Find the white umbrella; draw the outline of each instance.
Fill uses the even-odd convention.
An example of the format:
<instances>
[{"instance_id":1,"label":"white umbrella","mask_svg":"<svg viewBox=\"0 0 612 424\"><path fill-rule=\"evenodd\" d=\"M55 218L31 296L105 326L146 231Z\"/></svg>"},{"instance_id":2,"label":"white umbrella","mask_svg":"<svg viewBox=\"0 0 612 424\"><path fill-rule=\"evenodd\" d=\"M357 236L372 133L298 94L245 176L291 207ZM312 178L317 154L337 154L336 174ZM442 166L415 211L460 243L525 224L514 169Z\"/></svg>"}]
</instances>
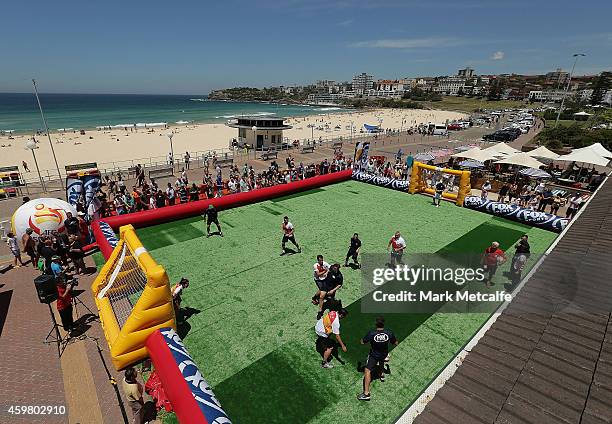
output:
<instances>
[{"instance_id":1,"label":"white umbrella","mask_svg":"<svg viewBox=\"0 0 612 424\"><path fill-rule=\"evenodd\" d=\"M421 162L427 162L435 159L435 156L430 153L426 152L421 152L423 153L418 153L413 156L414 160Z\"/></svg>"},{"instance_id":2,"label":"white umbrella","mask_svg":"<svg viewBox=\"0 0 612 424\"><path fill-rule=\"evenodd\" d=\"M482 168L485 166L482 162L474 160L469 159L467 160L460 161L458 165L465 168Z\"/></svg>"},{"instance_id":3,"label":"white umbrella","mask_svg":"<svg viewBox=\"0 0 612 424\"><path fill-rule=\"evenodd\" d=\"M574 150L574 151L581 150L591 150L597 153L598 155L603 157L612 159L612 153L601 145L601 143L595 143L591 145L583 148L575 149Z\"/></svg>"},{"instance_id":4,"label":"white umbrella","mask_svg":"<svg viewBox=\"0 0 612 424\"><path fill-rule=\"evenodd\" d=\"M545 147L544 146L540 146L540 147L526 153L530 156L533 157L555 160L561 156L551 151Z\"/></svg>"},{"instance_id":5,"label":"white umbrella","mask_svg":"<svg viewBox=\"0 0 612 424\"><path fill-rule=\"evenodd\" d=\"M516 153L518 154L511 155L501 160L494 162L497 164L508 164L525 167L538 169L540 166L544 166L544 164L538 161L525 153Z\"/></svg>"},{"instance_id":6,"label":"white umbrella","mask_svg":"<svg viewBox=\"0 0 612 424\"><path fill-rule=\"evenodd\" d=\"M607 166L610 160L600 155L592 149L585 148L583 149L575 149L569 154L561 156L557 159L563 161L578 162L601 166Z\"/></svg>"},{"instance_id":7,"label":"white umbrella","mask_svg":"<svg viewBox=\"0 0 612 424\"><path fill-rule=\"evenodd\" d=\"M551 176L550 174L542 170L533 168L524 168L519 171L520 174L534 178L550 178Z\"/></svg>"},{"instance_id":8,"label":"white umbrella","mask_svg":"<svg viewBox=\"0 0 612 424\"><path fill-rule=\"evenodd\" d=\"M462 158L475 160L481 162L485 162L485 161L497 159L496 155L481 150L477 147L463 152L456 153L450 156L454 157L458 157Z\"/></svg>"},{"instance_id":9,"label":"white umbrella","mask_svg":"<svg viewBox=\"0 0 612 424\"><path fill-rule=\"evenodd\" d=\"M520 151L504 143L499 143L484 149L485 153L486 152L492 153L498 156L500 155L498 154L509 155L521 152Z\"/></svg>"}]
</instances>

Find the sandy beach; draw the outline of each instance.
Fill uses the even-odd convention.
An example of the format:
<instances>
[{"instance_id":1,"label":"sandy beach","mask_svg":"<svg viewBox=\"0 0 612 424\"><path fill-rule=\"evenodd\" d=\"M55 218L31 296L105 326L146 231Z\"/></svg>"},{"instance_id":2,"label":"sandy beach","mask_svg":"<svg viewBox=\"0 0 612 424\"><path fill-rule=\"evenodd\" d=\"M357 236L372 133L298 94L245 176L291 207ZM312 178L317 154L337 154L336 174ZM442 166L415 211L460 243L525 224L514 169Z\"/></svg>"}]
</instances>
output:
<instances>
[{"instance_id":1,"label":"sandy beach","mask_svg":"<svg viewBox=\"0 0 612 424\"><path fill-rule=\"evenodd\" d=\"M51 138L61 170L65 165L78 163L97 162L100 169L113 162L142 159L153 157L165 157L170 150L170 144L166 133L174 131L173 146L176 158L188 151L193 155L197 152L202 153L206 151L228 149L231 140L237 136L237 130L220 123L212 124L193 124L181 126L174 126L170 129L156 128L147 130L143 128L133 131L121 129L103 130L88 130L83 136L77 132L51 133ZM284 132L284 136L290 140L311 139L314 132L314 139L350 136L351 121L356 129L357 135L364 124L379 125L384 129L405 129L427 122L443 123L447 120L455 120L463 118L464 114L447 111L403 109L379 109L374 110L327 114L288 118L285 122L294 127ZM19 165L22 172L21 162L25 160L31 171L36 172L31 152L25 149L26 143L32 136L17 134L11 137L7 136L0 136L0 166ZM47 136L37 136L38 147L35 152L41 172L55 168ZM315 125L314 131L309 125Z\"/></svg>"}]
</instances>

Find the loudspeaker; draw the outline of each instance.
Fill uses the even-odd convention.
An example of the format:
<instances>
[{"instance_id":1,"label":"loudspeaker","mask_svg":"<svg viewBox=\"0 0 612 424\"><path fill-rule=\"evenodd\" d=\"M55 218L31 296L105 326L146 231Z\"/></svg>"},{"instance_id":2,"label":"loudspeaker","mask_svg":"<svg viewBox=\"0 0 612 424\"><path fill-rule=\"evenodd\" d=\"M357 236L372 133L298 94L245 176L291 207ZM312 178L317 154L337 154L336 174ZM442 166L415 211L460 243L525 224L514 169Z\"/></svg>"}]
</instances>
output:
<instances>
[{"instance_id":1,"label":"loudspeaker","mask_svg":"<svg viewBox=\"0 0 612 424\"><path fill-rule=\"evenodd\" d=\"M56 278L52 275L44 274L34 279L34 283L36 288L39 300L42 303L49 304L57 299L58 295L56 285Z\"/></svg>"}]
</instances>

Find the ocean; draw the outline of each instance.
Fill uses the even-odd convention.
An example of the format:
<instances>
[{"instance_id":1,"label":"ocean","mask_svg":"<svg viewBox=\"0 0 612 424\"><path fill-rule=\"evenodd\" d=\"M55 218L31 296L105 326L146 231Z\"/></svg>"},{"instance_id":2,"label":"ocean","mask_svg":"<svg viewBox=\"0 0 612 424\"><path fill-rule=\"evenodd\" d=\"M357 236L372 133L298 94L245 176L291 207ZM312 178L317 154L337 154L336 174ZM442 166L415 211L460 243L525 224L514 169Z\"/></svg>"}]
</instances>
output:
<instances>
[{"instance_id":1,"label":"ocean","mask_svg":"<svg viewBox=\"0 0 612 424\"><path fill-rule=\"evenodd\" d=\"M172 125L179 122L214 123L223 123L229 119L242 115L253 115L260 116L275 115L285 117L332 113L343 110L337 107L320 107L304 105L291 105L264 103L209 101L206 96L188 95L140 95L78 94L48 94L40 93L40 98L49 128L52 132L61 129L92 129L99 126L129 126L134 124L157 123L164 122ZM0 131L13 131L17 133L32 133L44 127L42 123L35 96L29 93L0 93Z\"/></svg>"}]
</instances>

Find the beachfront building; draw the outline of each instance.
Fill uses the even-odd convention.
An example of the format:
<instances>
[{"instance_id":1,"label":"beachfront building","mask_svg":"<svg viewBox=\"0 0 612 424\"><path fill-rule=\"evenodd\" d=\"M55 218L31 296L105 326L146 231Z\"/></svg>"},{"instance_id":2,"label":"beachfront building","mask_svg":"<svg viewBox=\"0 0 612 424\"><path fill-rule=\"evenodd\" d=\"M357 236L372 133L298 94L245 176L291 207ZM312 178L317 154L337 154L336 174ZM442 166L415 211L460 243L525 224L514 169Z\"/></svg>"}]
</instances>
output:
<instances>
[{"instance_id":1,"label":"beachfront building","mask_svg":"<svg viewBox=\"0 0 612 424\"><path fill-rule=\"evenodd\" d=\"M557 84L562 86L568 82L570 76L569 72L563 71L560 67L555 70L557 71L549 72L545 75L545 81L550 83Z\"/></svg>"},{"instance_id":2,"label":"beachfront building","mask_svg":"<svg viewBox=\"0 0 612 424\"><path fill-rule=\"evenodd\" d=\"M343 98L351 97L351 96L344 94L323 92L321 93L317 93L309 94L307 100L308 104L319 105L338 105Z\"/></svg>"},{"instance_id":3,"label":"beachfront building","mask_svg":"<svg viewBox=\"0 0 612 424\"><path fill-rule=\"evenodd\" d=\"M363 95L369 90L373 88L373 76L365 73L361 73L353 77L352 84L352 90L358 95Z\"/></svg>"},{"instance_id":4,"label":"beachfront building","mask_svg":"<svg viewBox=\"0 0 612 424\"><path fill-rule=\"evenodd\" d=\"M226 122L227 126L238 129L238 136L235 140L239 146L248 146L252 148L263 149L278 147L282 146L283 138L283 130L292 128L292 126L284 123L284 118L278 117L245 116Z\"/></svg>"},{"instance_id":5,"label":"beachfront building","mask_svg":"<svg viewBox=\"0 0 612 424\"><path fill-rule=\"evenodd\" d=\"M475 76L474 71L474 69L469 67L464 68L466 69L459 69L457 75L457 76L465 78L471 78Z\"/></svg>"},{"instance_id":6,"label":"beachfront building","mask_svg":"<svg viewBox=\"0 0 612 424\"><path fill-rule=\"evenodd\" d=\"M433 91L445 94L455 96L464 92L464 88L466 84L466 78L458 76L450 76L439 79L438 84Z\"/></svg>"},{"instance_id":7,"label":"beachfront building","mask_svg":"<svg viewBox=\"0 0 612 424\"><path fill-rule=\"evenodd\" d=\"M564 90L532 90L529 93L528 99L532 101L547 102L561 102L564 95Z\"/></svg>"}]
</instances>

